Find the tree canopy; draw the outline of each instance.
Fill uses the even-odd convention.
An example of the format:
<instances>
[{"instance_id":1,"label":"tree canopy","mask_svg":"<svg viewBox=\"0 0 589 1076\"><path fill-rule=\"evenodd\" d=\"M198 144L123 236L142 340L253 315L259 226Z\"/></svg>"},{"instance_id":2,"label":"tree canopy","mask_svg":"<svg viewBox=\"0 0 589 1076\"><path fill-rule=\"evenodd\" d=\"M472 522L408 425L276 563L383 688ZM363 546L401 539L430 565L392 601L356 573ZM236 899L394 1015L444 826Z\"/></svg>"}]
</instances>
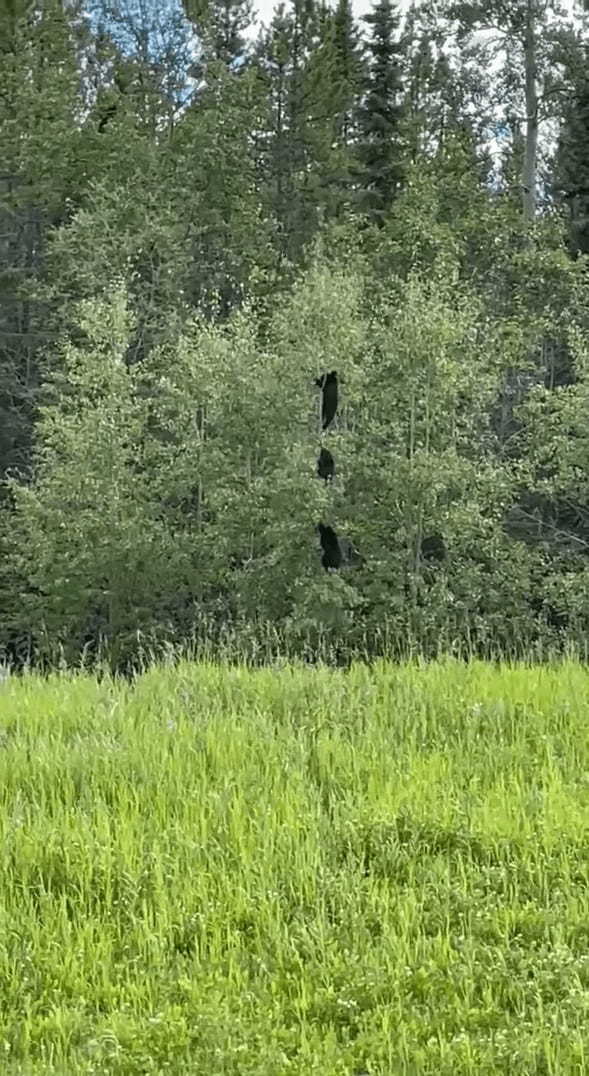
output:
<instances>
[{"instance_id":1,"label":"tree canopy","mask_svg":"<svg viewBox=\"0 0 589 1076\"><path fill-rule=\"evenodd\" d=\"M278 4L268 27L257 26L248 0L202 3L2 2L0 11L0 651L14 661L52 662L102 654L120 668L171 645L231 646L254 657L273 649L308 657L416 653L546 653L585 641L589 610L588 282L589 130L584 26L551 2L477 5L416 2L402 12L393 0L378 0L362 21L347 0L328 5L306 0ZM319 521L337 536L339 554L325 571L318 536ZM322 421L323 376L338 372L330 422Z\"/></svg>"}]
</instances>

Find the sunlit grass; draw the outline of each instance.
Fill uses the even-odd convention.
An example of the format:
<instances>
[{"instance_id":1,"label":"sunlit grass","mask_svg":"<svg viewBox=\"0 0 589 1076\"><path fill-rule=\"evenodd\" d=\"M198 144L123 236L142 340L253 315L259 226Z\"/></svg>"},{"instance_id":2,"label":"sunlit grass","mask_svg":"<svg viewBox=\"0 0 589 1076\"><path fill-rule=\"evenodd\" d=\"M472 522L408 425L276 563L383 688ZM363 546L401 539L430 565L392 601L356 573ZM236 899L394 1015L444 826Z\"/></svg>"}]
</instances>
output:
<instances>
[{"instance_id":1,"label":"sunlit grass","mask_svg":"<svg viewBox=\"0 0 589 1076\"><path fill-rule=\"evenodd\" d=\"M430 665L355 667L348 671L294 667L258 670L190 664L152 669L132 684L75 676L9 678L0 685L0 1073L172 1073L208 1076L306 1074L571 1074L589 1072L589 673L582 665L500 667L450 662Z\"/></svg>"}]
</instances>

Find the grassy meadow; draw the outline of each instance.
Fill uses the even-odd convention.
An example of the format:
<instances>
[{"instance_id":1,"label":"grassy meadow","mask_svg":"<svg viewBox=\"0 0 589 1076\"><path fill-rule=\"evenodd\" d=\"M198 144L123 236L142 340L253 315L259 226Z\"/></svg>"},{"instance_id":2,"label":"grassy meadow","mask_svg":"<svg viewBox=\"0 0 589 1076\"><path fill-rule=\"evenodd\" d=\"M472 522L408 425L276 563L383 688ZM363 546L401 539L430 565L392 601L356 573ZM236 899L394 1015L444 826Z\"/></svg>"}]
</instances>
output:
<instances>
[{"instance_id":1,"label":"grassy meadow","mask_svg":"<svg viewBox=\"0 0 589 1076\"><path fill-rule=\"evenodd\" d=\"M202 1074L206 1076L296 1076L573 1074L589 1072L589 670L574 663L533 667L457 663L356 666L347 671L289 666L257 670L190 663L152 668L132 683L81 675L8 677L0 686L0 1072L8 1074Z\"/></svg>"}]
</instances>

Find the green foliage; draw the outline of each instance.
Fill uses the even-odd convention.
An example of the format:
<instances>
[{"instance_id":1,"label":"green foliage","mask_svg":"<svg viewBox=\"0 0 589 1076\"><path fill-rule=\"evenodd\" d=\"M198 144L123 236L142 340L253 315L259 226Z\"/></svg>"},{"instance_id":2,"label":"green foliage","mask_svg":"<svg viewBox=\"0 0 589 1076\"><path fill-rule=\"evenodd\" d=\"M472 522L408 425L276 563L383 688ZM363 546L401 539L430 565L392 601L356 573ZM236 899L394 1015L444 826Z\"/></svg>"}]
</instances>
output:
<instances>
[{"instance_id":1,"label":"green foliage","mask_svg":"<svg viewBox=\"0 0 589 1076\"><path fill-rule=\"evenodd\" d=\"M128 162L113 175L109 148L103 150L101 175L96 177L81 209L52 238L50 253L51 294L60 313L70 316L72 300L107 294L113 271L129 279L129 288L138 327L135 358L149 354L150 348L173 335L178 324L196 309L223 317L249 293L256 291L256 277L264 277L272 268L272 231L262 214L256 165L249 141L250 131L259 116L260 104L255 77L246 73L238 79L220 66L211 71L208 88L175 128L173 140L164 147L154 146L140 130L125 132L130 150ZM227 124L218 125L218 108L226 114ZM111 143L112 153L118 153L116 140Z\"/></svg>"},{"instance_id":2,"label":"green foliage","mask_svg":"<svg viewBox=\"0 0 589 1076\"><path fill-rule=\"evenodd\" d=\"M581 63L581 70L573 68L573 82L572 91L567 101L557 149L555 184L557 191L566 199L570 216L570 240L573 253L589 253L589 227L587 219L587 212L589 193L589 169L586 152L589 139L589 80L586 74L585 63ZM586 54L582 59L586 61Z\"/></svg>"},{"instance_id":3,"label":"green foliage","mask_svg":"<svg viewBox=\"0 0 589 1076\"><path fill-rule=\"evenodd\" d=\"M242 61L247 52L247 32L251 31L252 17L252 0L183 0L183 6L189 19L196 24L200 37L204 44L204 54L206 59L220 61L229 68L238 61Z\"/></svg>"},{"instance_id":4,"label":"green foliage","mask_svg":"<svg viewBox=\"0 0 589 1076\"><path fill-rule=\"evenodd\" d=\"M41 271L46 236L51 226L62 219L64 204L75 183L77 139L76 7L72 5L66 14L59 3L47 2L33 13L30 4L14 2L0 6L0 230L0 482L9 469L18 468L25 473L28 463L34 412L34 397L38 382L37 355L39 342L47 339L46 314L34 300L33 285Z\"/></svg>"},{"instance_id":5,"label":"green foliage","mask_svg":"<svg viewBox=\"0 0 589 1076\"><path fill-rule=\"evenodd\" d=\"M347 0L342 0L333 11L323 8L316 11L294 4L292 11L280 5L274 14L269 28L257 44L256 67L270 103L270 136L261 142L263 175L271 195L271 207L277 221L279 250L282 256L296 263L301 263L320 229L329 221L348 219L354 200L356 143L358 135L358 109L363 86L363 49Z\"/></svg>"},{"instance_id":6,"label":"green foliage","mask_svg":"<svg viewBox=\"0 0 589 1076\"><path fill-rule=\"evenodd\" d=\"M404 177L404 149L400 133L402 102L401 48L396 39L399 16L393 0L378 0L372 12L363 17L370 29L368 44L369 62L364 99L360 115L360 137L358 151L361 168L360 189L359 195L363 211L374 221L381 222L400 188Z\"/></svg>"},{"instance_id":7,"label":"green foliage","mask_svg":"<svg viewBox=\"0 0 589 1076\"><path fill-rule=\"evenodd\" d=\"M318 63L329 64L331 58L331 72L324 71L330 84L332 97L330 101L330 89L327 85L323 87L322 97L326 107L335 119L334 135L343 146L348 146L354 142L357 135L357 118L359 97L364 87L365 72L364 47L360 39L349 0L339 0L334 12L325 22L323 28L326 55L322 57L319 49L317 57Z\"/></svg>"},{"instance_id":8,"label":"green foliage","mask_svg":"<svg viewBox=\"0 0 589 1076\"><path fill-rule=\"evenodd\" d=\"M32 484L25 486L14 481L9 485L15 502L14 525L9 544L16 572L28 580L28 602L13 615L22 619L42 655L52 657L61 645L68 655L101 638L124 651L127 637L143 627L149 628L158 609L161 570L165 564L171 586L178 582L178 555L170 538L154 514L149 515L148 478L141 466L142 404L133 394L134 374L125 364L129 327L123 296L115 291L111 307L82 304L79 328L88 341L87 351L67 343L48 386L49 401L41 408Z\"/></svg>"},{"instance_id":9,"label":"green foliage","mask_svg":"<svg viewBox=\"0 0 589 1076\"><path fill-rule=\"evenodd\" d=\"M571 624L580 635L585 629L589 607L587 558L589 551L587 524L589 517L589 441L587 437L585 416L587 411L589 383L589 356L583 334L573 325L569 328L568 342L573 358L576 377L574 384L553 390L538 385L520 409L523 425L521 439L527 471L526 494L520 510L528 516L528 540L538 559L542 558L544 570L538 589L543 614L556 623Z\"/></svg>"},{"instance_id":10,"label":"green foliage","mask_svg":"<svg viewBox=\"0 0 589 1076\"><path fill-rule=\"evenodd\" d=\"M205 619L217 631L232 624L273 625L301 648L331 632L333 645L352 650L378 638L384 623L401 648L409 637L428 649L490 634L515 644L526 610L527 572L525 556L503 531L503 518L516 493L516 474L496 456L489 414L506 369L518 363L525 340L500 321L481 332L482 302L438 260L427 276L413 270L405 280L393 279L378 304L366 302L361 274L318 263L298 281L289 298L266 321L247 303L222 329L198 318L138 363L127 364L134 332L122 291L80 307L74 343L67 342L49 380L51 395L39 422L35 472L31 485L11 484L15 505L10 542L14 572L28 580L27 608L14 613L14 627L30 631L40 649L59 642L71 658L96 630L110 646L132 656L135 632L179 639ZM329 490L314 475L319 442L314 380L324 369L340 370L342 399L337 427L327 440L337 460L337 480ZM334 580L320 569L315 524L321 518L355 541L367 564ZM447 565L433 570L421 559L421 541L439 531L451 552Z\"/></svg>"},{"instance_id":11,"label":"green foliage","mask_svg":"<svg viewBox=\"0 0 589 1076\"><path fill-rule=\"evenodd\" d=\"M22 645L49 659L61 648L68 660L103 643L117 666L134 661L147 634L153 645L238 636L253 652L271 637L305 655L327 646L338 661L352 653L562 647L583 633L587 504L581 436L585 377L579 344L589 325L583 261L570 262L558 215L546 212L530 228L513 175L499 166L507 131L521 127L522 68L504 63L494 86L498 42L476 39L464 11L418 4L403 17L384 1L368 16L369 41L363 41L347 0L328 10L300 0L279 8L256 44L246 41L249 3L156 5L98 5L91 20L78 5L4 3L0 77L0 316L0 475L0 552L0 647L14 655ZM582 45L550 5L529 12L535 40L525 51L521 5L505 15L504 53L537 61L542 121L566 84L578 91L561 110L561 191L576 192L583 175L571 135L582 130ZM321 519L358 547L363 562L329 575L321 569L316 526ZM336 368L342 389L337 421L324 436L319 430L317 376ZM322 445L335 456L336 480L326 486L315 473Z\"/></svg>"},{"instance_id":12,"label":"green foliage","mask_svg":"<svg viewBox=\"0 0 589 1076\"><path fill-rule=\"evenodd\" d=\"M122 296L115 292L108 303L81 304L77 331L86 342L82 345L67 344L50 380L52 399L42 411L33 485L10 484L16 505L10 541L15 571L25 575L34 594L19 625L31 631L41 649L60 643L71 657L96 622L105 640L127 651L133 630L187 630L187 617L208 611L222 622L234 617L280 623L290 611L292 592L311 583L316 557L312 524L325 506L326 495L314 479L316 443L312 380L317 375L316 340L322 335L324 360L330 362L361 333L354 304L355 283L318 273L293 296L291 308L273 319L268 347L259 346L255 316L245 308L224 330L196 320L172 347L157 349L140 365L125 364L132 330ZM334 304L339 311L335 324L330 323ZM298 322L299 332L293 341L292 326Z\"/></svg>"}]
</instances>

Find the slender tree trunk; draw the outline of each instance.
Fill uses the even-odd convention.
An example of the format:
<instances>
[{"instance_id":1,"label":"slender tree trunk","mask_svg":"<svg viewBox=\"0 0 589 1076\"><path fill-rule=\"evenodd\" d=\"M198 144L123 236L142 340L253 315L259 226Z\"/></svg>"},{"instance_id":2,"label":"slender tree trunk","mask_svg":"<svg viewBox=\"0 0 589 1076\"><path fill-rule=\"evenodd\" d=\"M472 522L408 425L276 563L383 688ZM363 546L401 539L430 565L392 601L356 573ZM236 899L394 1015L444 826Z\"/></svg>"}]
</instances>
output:
<instances>
[{"instance_id":1,"label":"slender tree trunk","mask_svg":"<svg viewBox=\"0 0 589 1076\"><path fill-rule=\"evenodd\" d=\"M529 222L535 220L536 208L537 159L538 133L538 97L537 90L536 37L534 0L526 0L526 19L524 43L526 122L526 134L523 166L522 170L523 208L524 219Z\"/></svg>"}]
</instances>

